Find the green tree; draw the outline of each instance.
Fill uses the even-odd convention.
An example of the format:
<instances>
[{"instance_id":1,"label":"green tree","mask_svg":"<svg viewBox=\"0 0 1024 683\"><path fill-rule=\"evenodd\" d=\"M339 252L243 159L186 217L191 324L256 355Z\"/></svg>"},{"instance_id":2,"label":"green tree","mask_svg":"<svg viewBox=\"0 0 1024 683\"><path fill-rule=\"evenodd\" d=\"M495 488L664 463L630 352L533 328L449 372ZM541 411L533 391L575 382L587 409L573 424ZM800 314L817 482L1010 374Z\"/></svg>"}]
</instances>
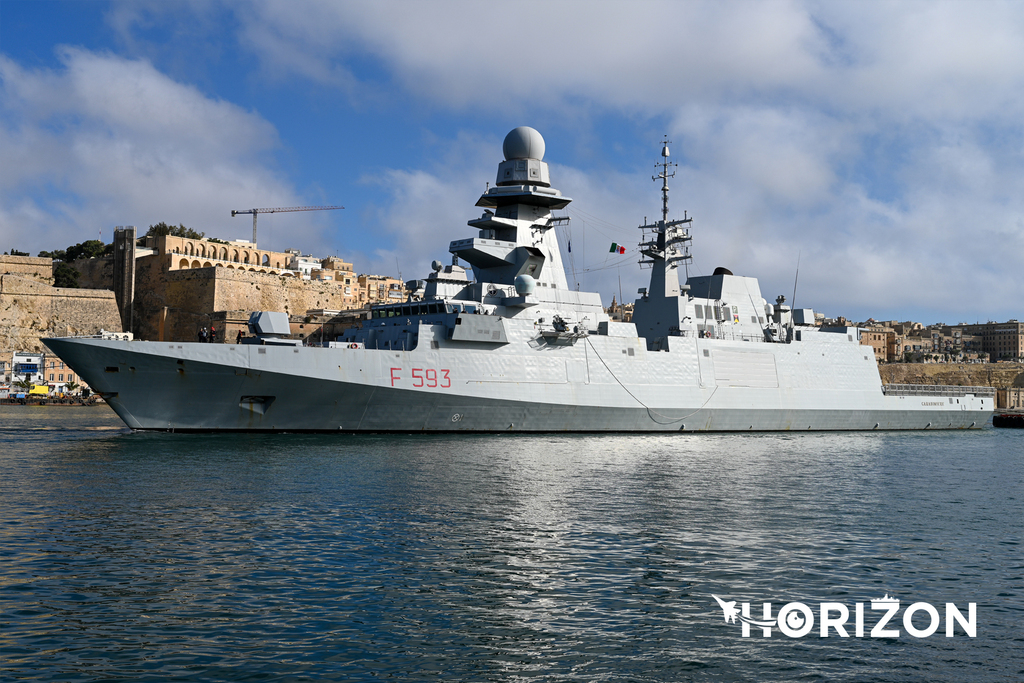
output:
<instances>
[{"instance_id":1,"label":"green tree","mask_svg":"<svg viewBox=\"0 0 1024 683\"><path fill-rule=\"evenodd\" d=\"M106 246L101 240L87 240L87 241L68 247L65 253L65 262L69 263L79 258L90 258L103 256L106 250Z\"/></svg>"},{"instance_id":2,"label":"green tree","mask_svg":"<svg viewBox=\"0 0 1024 683\"><path fill-rule=\"evenodd\" d=\"M190 239L202 239L206 233L196 231L181 224L176 227L168 225L164 222L149 226L146 236L151 236L155 237L162 236L172 236Z\"/></svg>"},{"instance_id":3,"label":"green tree","mask_svg":"<svg viewBox=\"0 0 1024 683\"><path fill-rule=\"evenodd\" d=\"M66 250L55 250L53 251L40 251L37 257L50 258L56 261L66 261Z\"/></svg>"},{"instance_id":4,"label":"green tree","mask_svg":"<svg viewBox=\"0 0 1024 683\"><path fill-rule=\"evenodd\" d=\"M58 262L54 268L53 272L54 282L53 286L63 288L79 288L78 280L80 273L65 262Z\"/></svg>"},{"instance_id":5,"label":"green tree","mask_svg":"<svg viewBox=\"0 0 1024 683\"><path fill-rule=\"evenodd\" d=\"M80 384L72 380L73 381L68 381L65 385L65 394L73 394L80 388Z\"/></svg>"},{"instance_id":6,"label":"green tree","mask_svg":"<svg viewBox=\"0 0 1024 683\"><path fill-rule=\"evenodd\" d=\"M13 382L13 385L25 391L31 390L34 384L27 375L19 380Z\"/></svg>"}]
</instances>

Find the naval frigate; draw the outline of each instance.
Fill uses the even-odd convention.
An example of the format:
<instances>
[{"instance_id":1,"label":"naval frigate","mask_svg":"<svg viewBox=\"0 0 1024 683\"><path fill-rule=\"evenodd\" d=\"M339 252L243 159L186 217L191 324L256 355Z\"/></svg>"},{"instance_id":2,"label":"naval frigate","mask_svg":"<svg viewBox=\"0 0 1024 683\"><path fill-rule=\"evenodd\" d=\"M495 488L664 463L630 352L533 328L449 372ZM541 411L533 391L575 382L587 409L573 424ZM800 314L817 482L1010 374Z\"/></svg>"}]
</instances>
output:
<instances>
[{"instance_id":1,"label":"naval frigate","mask_svg":"<svg viewBox=\"0 0 1024 683\"><path fill-rule=\"evenodd\" d=\"M531 127L519 127L506 136L495 182L475 203L484 211L467 223L476 233L449 243L450 265L436 260L425 279L406 282L407 301L371 307L370 318L333 341L312 345L288 338L284 313L254 313L249 324L255 335L240 344L211 344L93 338L54 338L44 342L108 402L129 427L136 430L192 431L557 432L859 430L960 429L984 426L994 409L992 388L883 385L871 347L862 345L857 327L816 325L812 309L790 309L781 296L772 303L763 299L757 279L719 268L710 276L679 277L690 260L692 217L670 220L668 203L669 147L665 138L661 163L662 219L641 225L640 261L651 270L649 287L640 290L630 323L609 317L598 294L569 287L555 228L568 219L554 214L573 201L551 186L543 136Z\"/></svg>"}]
</instances>

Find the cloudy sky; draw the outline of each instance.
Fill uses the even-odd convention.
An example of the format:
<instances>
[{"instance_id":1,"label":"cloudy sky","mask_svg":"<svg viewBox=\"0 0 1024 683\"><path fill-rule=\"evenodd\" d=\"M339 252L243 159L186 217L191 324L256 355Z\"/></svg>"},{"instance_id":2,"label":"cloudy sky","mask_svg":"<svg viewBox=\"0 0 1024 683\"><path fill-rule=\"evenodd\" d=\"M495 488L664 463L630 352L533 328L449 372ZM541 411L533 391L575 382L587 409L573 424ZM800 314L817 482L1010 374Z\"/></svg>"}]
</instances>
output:
<instances>
[{"instance_id":1,"label":"cloudy sky","mask_svg":"<svg viewBox=\"0 0 1024 683\"><path fill-rule=\"evenodd\" d=\"M342 256L360 271L422 278L433 259L449 260L448 241L473 235L465 223L480 214L473 204L495 175L505 133L526 124L545 135L553 185L574 199L561 238L574 246L570 282L630 301L649 274L637 267L638 224L661 211L658 185L651 180L664 135L673 142L672 211L694 216L692 274L707 274L720 265L760 279L764 297L792 296L799 261L798 306L846 317L954 322L1024 317L1024 3L980 2L365 2L169 0L125 2L0 0L0 250L47 251L97 237L110 241L114 225L182 224L224 239L252 237L249 216L230 217L231 209L333 204L345 210L267 215L258 222L262 247ZM612 241L631 248L624 257L607 254Z\"/></svg>"}]
</instances>

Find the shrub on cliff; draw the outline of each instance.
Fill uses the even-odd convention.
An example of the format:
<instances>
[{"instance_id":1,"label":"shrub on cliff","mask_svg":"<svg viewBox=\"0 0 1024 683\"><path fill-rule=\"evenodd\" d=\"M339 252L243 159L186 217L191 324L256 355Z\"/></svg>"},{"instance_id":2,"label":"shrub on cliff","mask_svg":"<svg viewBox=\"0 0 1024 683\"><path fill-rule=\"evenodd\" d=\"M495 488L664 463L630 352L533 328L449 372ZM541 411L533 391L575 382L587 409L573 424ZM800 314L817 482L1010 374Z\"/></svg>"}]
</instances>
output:
<instances>
[{"instance_id":1,"label":"shrub on cliff","mask_svg":"<svg viewBox=\"0 0 1024 683\"><path fill-rule=\"evenodd\" d=\"M63 288L79 288L78 284L79 272L64 262L56 262L53 272L54 282L53 286Z\"/></svg>"},{"instance_id":2,"label":"shrub on cliff","mask_svg":"<svg viewBox=\"0 0 1024 683\"><path fill-rule=\"evenodd\" d=\"M38 256L51 258L55 261L61 261L65 263L69 263L80 258L89 258L100 257L112 251L113 244L105 245L101 240L89 240L70 246L65 250L43 251L39 252Z\"/></svg>"},{"instance_id":3,"label":"shrub on cliff","mask_svg":"<svg viewBox=\"0 0 1024 683\"><path fill-rule=\"evenodd\" d=\"M150 226L145 236L151 236L155 237L162 236L172 236L190 239L202 239L206 233L196 231L181 224L176 227L168 225L164 222Z\"/></svg>"}]
</instances>

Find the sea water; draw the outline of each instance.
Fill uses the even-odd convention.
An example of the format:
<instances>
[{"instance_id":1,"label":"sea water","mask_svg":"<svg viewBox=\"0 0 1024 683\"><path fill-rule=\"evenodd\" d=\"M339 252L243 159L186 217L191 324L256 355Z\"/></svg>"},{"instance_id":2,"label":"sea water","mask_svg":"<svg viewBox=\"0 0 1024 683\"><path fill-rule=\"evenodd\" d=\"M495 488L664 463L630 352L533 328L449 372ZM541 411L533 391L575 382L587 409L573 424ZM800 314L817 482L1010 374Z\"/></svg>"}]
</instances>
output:
<instances>
[{"instance_id":1,"label":"sea water","mask_svg":"<svg viewBox=\"0 0 1024 683\"><path fill-rule=\"evenodd\" d=\"M1024 678L1024 431L992 429L965 432L684 435L189 435L130 433L107 408L0 406L0 676L3 680L264 681L454 680L465 681L1006 681ZM761 616L763 604L804 603L818 616L822 601L849 606L848 638L814 629L803 638L752 628L747 638L712 596ZM854 605L864 603L868 632L880 615L869 602L886 595L901 600L901 612L889 624L899 637L855 637ZM902 611L916 601L934 605L942 621L934 635L914 638L902 624ZM976 606L974 638L958 623L951 639L945 636L945 603ZM929 615L919 611L912 624L925 628Z\"/></svg>"}]
</instances>

